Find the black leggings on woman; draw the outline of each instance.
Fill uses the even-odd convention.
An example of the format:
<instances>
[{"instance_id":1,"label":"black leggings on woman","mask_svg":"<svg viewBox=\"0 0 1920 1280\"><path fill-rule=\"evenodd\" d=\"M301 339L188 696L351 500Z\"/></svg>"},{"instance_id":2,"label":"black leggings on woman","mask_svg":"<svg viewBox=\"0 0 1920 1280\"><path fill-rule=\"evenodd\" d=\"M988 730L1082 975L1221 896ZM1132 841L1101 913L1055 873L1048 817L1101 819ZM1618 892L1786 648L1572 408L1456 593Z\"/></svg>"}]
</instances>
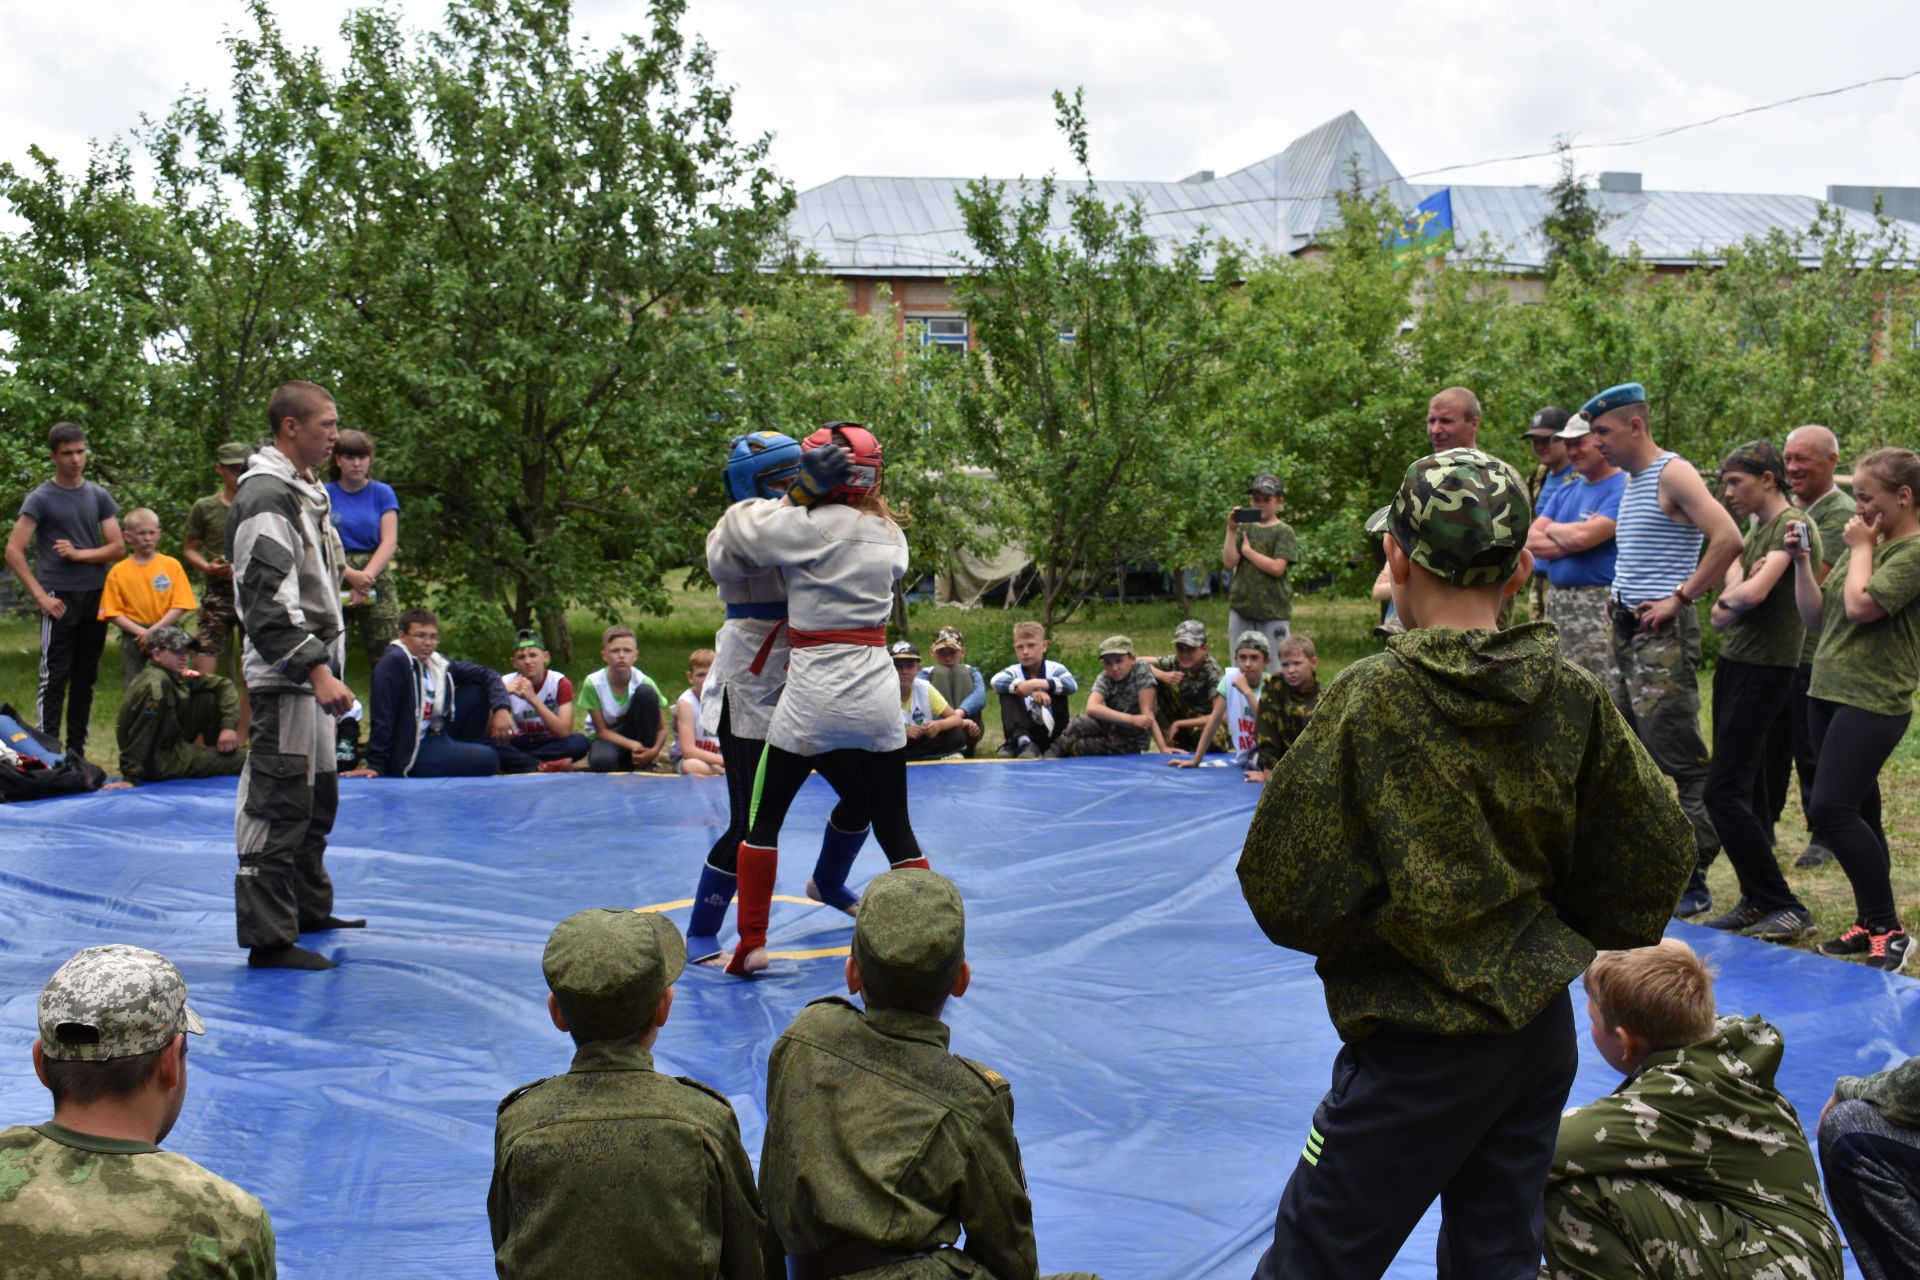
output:
<instances>
[{"instance_id":1,"label":"black leggings on woman","mask_svg":"<svg viewBox=\"0 0 1920 1280\"><path fill-rule=\"evenodd\" d=\"M908 815L905 747L887 752L841 749L806 757L767 745L752 786L757 793L747 843L760 848L775 848L788 810L810 772L818 772L842 799L830 820L841 831L858 831L870 817L873 832L892 865L922 858Z\"/></svg>"},{"instance_id":2,"label":"black leggings on woman","mask_svg":"<svg viewBox=\"0 0 1920 1280\"><path fill-rule=\"evenodd\" d=\"M717 732L729 796L729 825L711 848L705 864L729 875L736 874L739 844L747 838L756 773L766 744L762 739L735 736L731 731L730 708L723 690L722 708ZM869 825L864 794L851 795L836 786L840 799L830 818L832 825L844 832L860 832Z\"/></svg>"},{"instance_id":3,"label":"black leggings on woman","mask_svg":"<svg viewBox=\"0 0 1920 1280\"><path fill-rule=\"evenodd\" d=\"M1808 699L1809 728L1817 760L1809 819L1811 830L1832 851L1853 886L1857 912L1870 929L1882 932L1899 924L1890 875L1890 852L1882 824L1879 771L1903 738L1911 716L1888 716L1817 698Z\"/></svg>"}]
</instances>

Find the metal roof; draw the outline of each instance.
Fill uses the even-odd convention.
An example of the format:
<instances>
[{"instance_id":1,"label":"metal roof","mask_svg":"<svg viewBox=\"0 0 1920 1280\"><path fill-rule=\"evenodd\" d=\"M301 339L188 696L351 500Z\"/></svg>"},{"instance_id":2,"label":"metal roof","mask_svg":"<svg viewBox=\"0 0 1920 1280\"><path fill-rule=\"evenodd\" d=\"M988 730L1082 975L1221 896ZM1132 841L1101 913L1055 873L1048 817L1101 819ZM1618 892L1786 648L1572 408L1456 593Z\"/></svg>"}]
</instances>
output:
<instances>
[{"instance_id":1,"label":"metal roof","mask_svg":"<svg viewBox=\"0 0 1920 1280\"><path fill-rule=\"evenodd\" d=\"M1547 248L1538 226L1548 207L1548 191L1536 186L1425 185L1407 182L1358 116L1349 110L1303 135L1277 154L1211 181L1100 181L1099 190L1109 202L1140 202L1151 234L1175 244L1203 234L1258 250L1294 254L1312 243L1338 219L1337 193L1350 188L1356 165L1363 190L1383 190L1403 208L1451 186L1456 242L1463 253L1485 234L1509 269L1539 270ZM825 271L842 276L946 276L964 273L971 247L956 202L968 179L848 176L799 193L788 229L801 253L816 255ZM1689 264L1776 228L1798 233L1810 227L1822 202L1805 196L1664 191L1614 192L1593 190L1592 200L1608 219L1600 238L1622 255L1636 246L1651 264ZM1052 230L1066 230L1064 193L1086 188L1083 181L1058 180ZM1849 228L1868 233L1878 226L1871 214L1840 208ZM1897 223L1920 247L1920 223ZM1015 196L1022 180L1009 180L1008 197Z\"/></svg>"}]
</instances>

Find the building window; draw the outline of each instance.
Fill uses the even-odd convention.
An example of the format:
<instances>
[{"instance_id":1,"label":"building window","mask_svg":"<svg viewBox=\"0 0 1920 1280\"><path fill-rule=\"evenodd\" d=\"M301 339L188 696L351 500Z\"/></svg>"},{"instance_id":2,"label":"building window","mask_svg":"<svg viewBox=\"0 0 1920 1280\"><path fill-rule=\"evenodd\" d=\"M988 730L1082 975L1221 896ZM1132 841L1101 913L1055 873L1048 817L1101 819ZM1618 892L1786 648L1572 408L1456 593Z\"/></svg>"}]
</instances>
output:
<instances>
[{"instance_id":1,"label":"building window","mask_svg":"<svg viewBox=\"0 0 1920 1280\"><path fill-rule=\"evenodd\" d=\"M968 348L968 327L966 318L959 316L910 316L905 316L906 324L919 326L921 345L937 348L941 353L964 354Z\"/></svg>"}]
</instances>

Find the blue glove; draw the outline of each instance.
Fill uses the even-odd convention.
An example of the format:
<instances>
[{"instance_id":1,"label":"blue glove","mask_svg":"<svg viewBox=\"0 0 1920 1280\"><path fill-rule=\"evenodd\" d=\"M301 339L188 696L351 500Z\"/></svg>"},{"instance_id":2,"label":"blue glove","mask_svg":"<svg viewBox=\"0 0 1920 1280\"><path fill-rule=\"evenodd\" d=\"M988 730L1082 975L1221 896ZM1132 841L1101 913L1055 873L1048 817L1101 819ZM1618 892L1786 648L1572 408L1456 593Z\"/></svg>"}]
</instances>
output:
<instances>
[{"instance_id":1,"label":"blue glove","mask_svg":"<svg viewBox=\"0 0 1920 1280\"><path fill-rule=\"evenodd\" d=\"M797 505L812 506L848 480L853 470L852 453L839 445L828 444L804 453L800 460L801 472L787 494Z\"/></svg>"}]
</instances>

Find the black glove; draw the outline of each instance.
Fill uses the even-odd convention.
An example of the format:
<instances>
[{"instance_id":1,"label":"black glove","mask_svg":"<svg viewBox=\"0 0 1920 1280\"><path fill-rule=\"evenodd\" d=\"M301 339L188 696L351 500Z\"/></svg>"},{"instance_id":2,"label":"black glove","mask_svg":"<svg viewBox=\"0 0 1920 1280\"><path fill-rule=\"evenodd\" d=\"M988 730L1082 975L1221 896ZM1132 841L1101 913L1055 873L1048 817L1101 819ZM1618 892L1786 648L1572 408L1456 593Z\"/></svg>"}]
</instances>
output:
<instances>
[{"instance_id":1,"label":"black glove","mask_svg":"<svg viewBox=\"0 0 1920 1280\"><path fill-rule=\"evenodd\" d=\"M851 452L840 445L828 444L804 453L800 460L801 472L788 492L789 498L799 506L812 506L849 479L853 469Z\"/></svg>"}]
</instances>

